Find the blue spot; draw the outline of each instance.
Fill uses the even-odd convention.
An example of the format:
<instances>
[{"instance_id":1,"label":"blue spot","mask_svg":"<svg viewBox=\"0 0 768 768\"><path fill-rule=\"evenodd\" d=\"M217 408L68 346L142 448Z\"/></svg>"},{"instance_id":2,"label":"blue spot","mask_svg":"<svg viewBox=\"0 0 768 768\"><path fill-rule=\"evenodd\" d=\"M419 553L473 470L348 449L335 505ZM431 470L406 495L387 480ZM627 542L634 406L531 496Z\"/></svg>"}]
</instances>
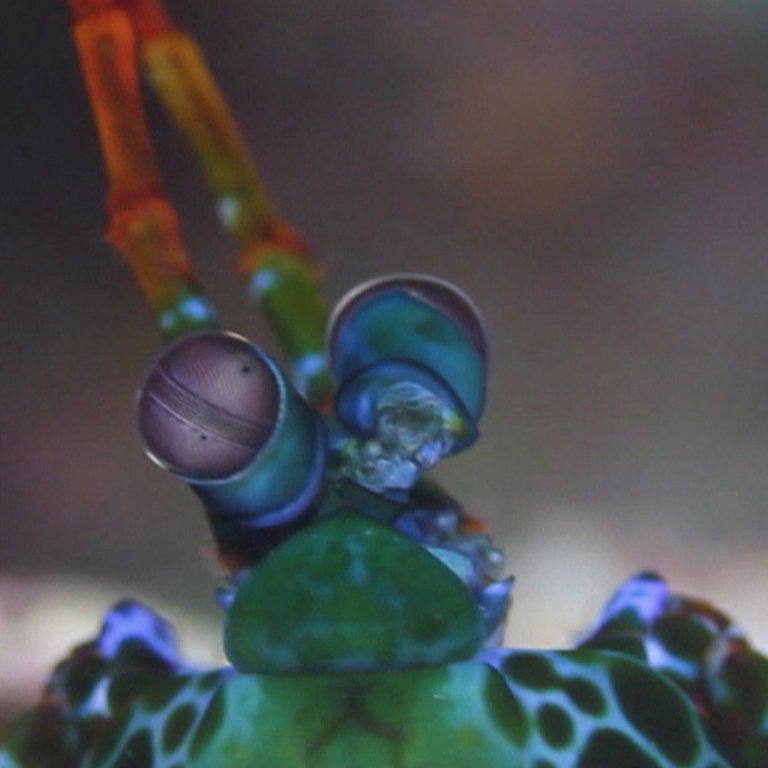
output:
<instances>
[{"instance_id":1,"label":"blue spot","mask_svg":"<svg viewBox=\"0 0 768 768\"><path fill-rule=\"evenodd\" d=\"M278 280L278 275L276 271L272 269L260 269L253 273L250 283L250 292L253 297L258 298L274 286Z\"/></svg>"}]
</instances>

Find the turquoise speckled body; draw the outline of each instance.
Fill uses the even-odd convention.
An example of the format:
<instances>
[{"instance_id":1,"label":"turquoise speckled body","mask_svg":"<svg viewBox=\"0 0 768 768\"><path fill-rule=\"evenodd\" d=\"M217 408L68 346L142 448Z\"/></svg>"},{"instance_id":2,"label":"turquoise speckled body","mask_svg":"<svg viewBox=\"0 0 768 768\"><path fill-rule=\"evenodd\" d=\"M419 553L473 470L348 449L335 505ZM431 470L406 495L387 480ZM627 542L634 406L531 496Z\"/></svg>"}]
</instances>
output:
<instances>
[{"instance_id":1,"label":"turquoise speckled body","mask_svg":"<svg viewBox=\"0 0 768 768\"><path fill-rule=\"evenodd\" d=\"M127 257L167 342L138 393L137 420L146 451L157 464L182 478L202 501L219 555L229 574L219 593L223 617L223 645L231 667L198 671L182 661L171 626L143 604L123 600L108 613L96 638L76 648L54 669L37 704L17 721L0 750L0 768L768 768L768 664L726 616L703 602L677 595L657 576L645 572L625 583L575 650L539 651L500 648L512 585L499 550L455 500L423 475L441 459L475 443L484 406L488 347L480 314L464 293L444 281L415 273L376 278L348 294L332 315L322 348L325 310L304 242L273 214L233 123L193 44L172 25L158 1L70 0L78 46L110 176L110 239ZM196 146L226 226L239 242L241 265L288 354L297 389L266 352L246 338L218 329L216 315L196 284L184 259L172 207L163 196L143 124L135 73L138 49L163 100Z\"/></svg>"},{"instance_id":2,"label":"turquoise speckled body","mask_svg":"<svg viewBox=\"0 0 768 768\"><path fill-rule=\"evenodd\" d=\"M233 667L210 671L191 670L180 658L170 626L146 607L127 600L111 610L97 639L76 649L53 673L38 706L20 720L0 754L0 768L181 768L514 768L765 768L768 752L768 665L724 615L702 603L677 596L654 574L641 574L620 588L579 648L569 651L523 651L497 647L513 581L502 577L500 553L445 492L421 478L421 470L461 444L469 415L442 376L452 367L427 370L429 354L405 366L395 354L396 372L419 367L414 381L348 371L364 404L365 419L348 423L316 414L295 395L284 397L287 384L264 353L239 336L213 331L183 336L161 354L139 397L140 423L153 458L191 483L204 475L218 490L202 496L223 559L236 565L220 597L224 612L224 648ZM429 348L440 322L465 337L459 356L476 341L474 308L444 309L446 284L438 283L429 323L423 327ZM375 296L412 291L411 302L430 302L429 279L400 277L372 283ZM222 409L221 400L232 402L258 403L263 412L252 422ZM362 315L343 311L334 316L353 334ZM375 368L388 370L391 338ZM419 347L413 329L402 354ZM320 465L322 483L305 468ZM278 482L295 465L290 484ZM250 477L247 491L239 480L244 471Z\"/></svg>"},{"instance_id":3,"label":"turquoise speckled body","mask_svg":"<svg viewBox=\"0 0 768 768\"><path fill-rule=\"evenodd\" d=\"M670 767L764 766L765 751L730 763L713 747L706 723L682 689L664 674L626 652L593 648L566 651L524 651L484 647L479 607L451 570L414 542L360 513L348 511L330 515L280 545L248 573L228 611L227 648L237 667L193 673L180 661L168 624L140 604L127 601L114 608L96 640L77 649L55 670L40 706L20 721L0 757L1 768L83 767L88 768L202 768L268 765L278 768L466 768L537 768ZM289 574L312 547L318 558L295 580ZM257 600L268 585L276 586L269 609L259 613ZM328 560L328 579L312 586L331 549L338 555ZM318 600L310 607L298 593L315 591ZM413 577L421 571L427 587L411 589Z\"/></svg>"},{"instance_id":4,"label":"turquoise speckled body","mask_svg":"<svg viewBox=\"0 0 768 768\"><path fill-rule=\"evenodd\" d=\"M514 668L531 663L527 655L511 652L504 664L525 682L513 682L481 661L387 672L306 676L296 679L278 675L240 675L221 679L203 716L189 702L188 689L199 691L199 678L188 679L184 688L153 689L149 697L155 706L163 706L162 714L152 715L139 695L126 717L115 722L116 739L108 734L95 756L84 763L90 768L128 764L126 755L142 756L137 764L160 768L270 765L276 768L361 768L365 766L416 768L421 766L505 768L520 766L687 766L705 768L728 765L707 746L699 726L673 688L662 680L654 680L666 717L646 724L633 685L647 685L654 674L630 658L571 652L538 654L534 663L562 671L564 678L551 677L551 689ZM569 679L585 687L575 694L583 709L577 708L562 687ZM601 680L611 680L613 695L603 698Z\"/></svg>"}]
</instances>

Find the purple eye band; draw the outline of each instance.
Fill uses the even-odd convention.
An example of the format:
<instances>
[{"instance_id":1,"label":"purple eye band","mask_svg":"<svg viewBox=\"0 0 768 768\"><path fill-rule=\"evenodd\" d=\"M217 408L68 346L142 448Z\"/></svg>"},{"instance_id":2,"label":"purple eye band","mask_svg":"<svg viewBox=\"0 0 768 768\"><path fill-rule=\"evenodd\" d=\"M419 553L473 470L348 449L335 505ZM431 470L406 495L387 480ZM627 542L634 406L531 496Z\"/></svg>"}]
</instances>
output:
<instances>
[{"instance_id":1,"label":"purple eye band","mask_svg":"<svg viewBox=\"0 0 768 768\"><path fill-rule=\"evenodd\" d=\"M203 433L210 433L225 441L247 448L255 449L266 441L272 430L259 423L250 421L231 414L216 405L206 401L187 389L170 375L162 366L157 366L146 385L147 397L175 417L198 429Z\"/></svg>"}]
</instances>

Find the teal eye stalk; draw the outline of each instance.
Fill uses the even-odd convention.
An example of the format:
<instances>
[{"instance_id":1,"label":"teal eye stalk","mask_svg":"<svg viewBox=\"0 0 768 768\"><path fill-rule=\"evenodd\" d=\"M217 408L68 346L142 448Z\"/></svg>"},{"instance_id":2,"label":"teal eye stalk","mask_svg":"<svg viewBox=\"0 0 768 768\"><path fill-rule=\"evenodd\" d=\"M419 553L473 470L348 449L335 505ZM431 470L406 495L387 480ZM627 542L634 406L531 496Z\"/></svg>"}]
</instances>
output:
<instances>
[{"instance_id":1,"label":"teal eye stalk","mask_svg":"<svg viewBox=\"0 0 768 768\"><path fill-rule=\"evenodd\" d=\"M165 348L155 362L138 395L137 422L148 455L159 465L183 478L204 502L217 537L225 549L242 529L286 525L304 514L321 491L326 455L325 431L319 416L298 395L268 355L242 337L228 332L211 331L188 334Z\"/></svg>"},{"instance_id":2,"label":"teal eye stalk","mask_svg":"<svg viewBox=\"0 0 768 768\"><path fill-rule=\"evenodd\" d=\"M478 437L477 424L484 408L487 355L487 344L482 320L472 301L459 289L437 278L412 273L380 278L361 285L342 300L333 313L328 333L329 363L338 387L335 403L338 419L357 439L348 449L353 477L374 490L412 487L420 470L433 466L440 458L468 447Z\"/></svg>"}]
</instances>

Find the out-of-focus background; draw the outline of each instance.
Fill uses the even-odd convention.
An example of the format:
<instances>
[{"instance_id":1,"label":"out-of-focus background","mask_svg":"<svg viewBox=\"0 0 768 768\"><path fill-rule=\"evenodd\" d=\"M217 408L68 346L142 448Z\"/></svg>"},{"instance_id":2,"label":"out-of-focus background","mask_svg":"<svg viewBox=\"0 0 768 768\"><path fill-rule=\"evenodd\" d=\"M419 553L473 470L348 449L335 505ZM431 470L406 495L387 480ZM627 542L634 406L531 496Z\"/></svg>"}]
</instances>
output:
<instances>
[{"instance_id":1,"label":"out-of-focus background","mask_svg":"<svg viewBox=\"0 0 768 768\"><path fill-rule=\"evenodd\" d=\"M708 595L740 619L761 646L768 649L768 60L768 17L761 3L748 0L617 3L606 0L448 0L414 3L397 0L337 0L333 3L229 0L189 3L168 4L201 42L240 120L281 211L301 227L323 263L333 300L364 278L399 270L431 272L460 284L483 308L493 342L489 399L480 443L436 473L471 510L487 519L518 579L508 641L519 646L565 645L587 626L613 588L637 568L656 567L683 591ZM203 656L218 646L207 531L192 493L143 459L132 425L132 397L159 341L125 267L102 239L104 178L68 29L64 0L5 1L0 9L1 70L0 343L0 701L30 699L53 657L94 628L109 602L130 591L164 604ZM232 328L263 341L267 338L233 270L232 248L219 229L189 151L152 101L148 109L172 197L178 204L201 278Z\"/></svg>"}]
</instances>

